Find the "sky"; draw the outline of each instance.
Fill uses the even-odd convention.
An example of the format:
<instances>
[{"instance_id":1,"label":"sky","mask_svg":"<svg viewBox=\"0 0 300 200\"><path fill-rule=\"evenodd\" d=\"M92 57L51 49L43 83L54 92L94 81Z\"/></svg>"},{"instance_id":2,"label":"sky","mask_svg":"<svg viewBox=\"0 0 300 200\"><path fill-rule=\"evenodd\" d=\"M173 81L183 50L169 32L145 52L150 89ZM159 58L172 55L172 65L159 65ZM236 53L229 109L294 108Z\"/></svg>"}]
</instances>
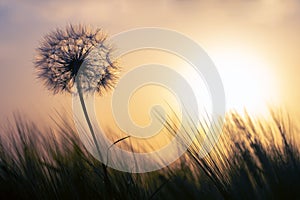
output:
<instances>
[{"instance_id":1,"label":"sky","mask_svg":"<svg viewBox=\"0 0 300 200\"><path fill-rule=\"evenodd\" d=\"M0 121L5 119L14 112L19 111L30 118L37 120L47 119L55 110L70 109L71 95L65 94L54 95L49 91L35 78L33 62L39 42L45 34L57 27L63 27L70 23L80 23L102 28L111 35L134 28L151 26L172 29L184 34L196 41L210 56L218 69L224 85L228 107L240 110L244 107L259 113L269 104L288 109L291 114L299 114L300 90L300 57L298 53L300 49L300 2L295 0L280 1L274 0L247 1L237 0L227 1L215 0L209 1L175 0L147 1L127 0L67 1L54 0L50 1L29 0L25 1L1 1L0 3L0 90L1 94L0 115ZM126 58L126 65L141 63L142 59L132 59Z\"/></svg>"}]
</instances>

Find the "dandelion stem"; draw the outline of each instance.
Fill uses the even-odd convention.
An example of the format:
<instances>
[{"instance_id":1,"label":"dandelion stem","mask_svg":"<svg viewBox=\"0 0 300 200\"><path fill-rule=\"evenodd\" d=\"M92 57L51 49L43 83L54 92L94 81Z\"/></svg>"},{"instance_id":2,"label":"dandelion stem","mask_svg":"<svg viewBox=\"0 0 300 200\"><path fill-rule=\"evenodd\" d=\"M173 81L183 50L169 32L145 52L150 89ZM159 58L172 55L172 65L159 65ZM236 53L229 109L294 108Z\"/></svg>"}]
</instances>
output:
<instances>
[{"instance_id":1,"label":"dandelion stem","mask_svg":"<svg viewBox=\"0 0 300 200\"><path fill-rule=\"evenodd\" d=\"M96 136L93 129L92 124L88 115L87 109L85 103L82 90L80 85L80 81L78 81L77 86L77 88L80 100L81 105L87 122L89 128L93 139L93 141L96 147L98 155L99 155L100 161L102 157L101 154L98 142L97 141ZM109 181L107 169L107 167L102 162L102 166L104 173L104 180L107 184Z\"/></svg>"}]
</instances>

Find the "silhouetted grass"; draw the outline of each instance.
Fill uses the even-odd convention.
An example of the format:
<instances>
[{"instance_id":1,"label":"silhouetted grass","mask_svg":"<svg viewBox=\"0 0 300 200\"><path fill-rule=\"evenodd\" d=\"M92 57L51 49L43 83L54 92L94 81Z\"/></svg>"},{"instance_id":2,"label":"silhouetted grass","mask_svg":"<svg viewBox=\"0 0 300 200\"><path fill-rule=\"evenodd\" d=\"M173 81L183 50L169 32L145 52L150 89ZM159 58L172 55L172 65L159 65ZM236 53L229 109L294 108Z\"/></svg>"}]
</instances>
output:
<instances>
[{"instance_id":1,"label":"silhouetted grass","mask_svg":"<svg viewBox=\"0 0 300 200\"><path fill-rule=\"evenodd\" d=\"M195 168L202 172L215 188L222 198L227 199L299 199L299 194L300 182L298 178L300 174L299 136L295 126L293 126L288 116L281 113L271 112L271 119L253 119L246 113L245 118L235 113L228 115L225 121L225 125L223 129L223 133L214 149L209 155L202 159L196 156L199 151L199 146L194 144L188 151ZM201 172L199 177L201 180Z\"/></svg>"},{"instance_id":2,"label":"silhouetted grass","mask_svg":"<svg viewBox=\"0 0 300 200\"><path fill-rule=\"evenodd\" d=\"M198 138L181 158L170 166L159 171L143 174L135 174L120 172L108 168L108 174L111 186L109 192L104 179L104 173L101 163L94 159L81 144L71 123L60 121L55 128L41 129L34 123L26 120L20 115L15 115L14 121L2 128L0 135L0 199L299 199L300 193L300 157L298 145L298 131L286 114L272 112L272 119L252 119L247 113L244 117L235 113L228 114L225 120L222 134L213 150L205 158L201 158L197 155L201 147L201 137ZM199 128L194 127L193 134L200 134ZM169 130L175 129L170 123Z\"/></svg>"}]
</instances>

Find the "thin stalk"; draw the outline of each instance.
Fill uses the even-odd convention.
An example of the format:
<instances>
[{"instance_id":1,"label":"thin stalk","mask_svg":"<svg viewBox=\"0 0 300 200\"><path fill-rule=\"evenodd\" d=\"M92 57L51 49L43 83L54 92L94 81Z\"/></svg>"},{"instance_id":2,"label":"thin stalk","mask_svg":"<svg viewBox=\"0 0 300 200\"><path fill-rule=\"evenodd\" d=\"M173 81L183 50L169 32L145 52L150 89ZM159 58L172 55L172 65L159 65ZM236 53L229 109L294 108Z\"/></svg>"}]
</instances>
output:
<instances>
[{"instance_id":1,"label":"thin stalk","mask_svg":"<svg viewBox=\"0 0 300 200\"><path fill-rule=\"evenodd\" d=\"M86 120L92 136L93 141L95 145L100 158L101 158L101 154L98 142L97 141L96 136L94 132L90 118L89 118L83 95L84 95L80 86L80 80L79 83L76 84L79 96L80 101L85 117ZM106 165L103 163L102 162L102 166L104 174L104 181L107 185L110 193L110 183L109 179Z\"/></svg>"}]
</instances>

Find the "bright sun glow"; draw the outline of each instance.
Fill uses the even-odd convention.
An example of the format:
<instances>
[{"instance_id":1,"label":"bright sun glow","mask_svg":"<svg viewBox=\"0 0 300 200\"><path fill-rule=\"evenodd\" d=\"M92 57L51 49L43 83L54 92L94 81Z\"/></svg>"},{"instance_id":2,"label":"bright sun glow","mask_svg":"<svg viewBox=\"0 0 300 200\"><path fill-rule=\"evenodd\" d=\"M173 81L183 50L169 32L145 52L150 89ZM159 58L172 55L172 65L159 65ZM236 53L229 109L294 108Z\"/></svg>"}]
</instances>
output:
<instances>
[{"instance_id":1,"label":"bright sun glow","mask_svg":"<svg viewBox=\"0 0 300 200\"><path fill-rule=\"evenodd\" d=\"M267 103L273 103L274 98L276 100L276 87L274 75L273 76L270 64L257 55L250 51L244 51L241 49L221 49L223 50L217 51L210 55L219 71L224 86L227 104L227 110L233 109L239 112L243 112L244 108L250 113L255 114L265 114L267 111Z\"/></svg>"}]
</instances>

